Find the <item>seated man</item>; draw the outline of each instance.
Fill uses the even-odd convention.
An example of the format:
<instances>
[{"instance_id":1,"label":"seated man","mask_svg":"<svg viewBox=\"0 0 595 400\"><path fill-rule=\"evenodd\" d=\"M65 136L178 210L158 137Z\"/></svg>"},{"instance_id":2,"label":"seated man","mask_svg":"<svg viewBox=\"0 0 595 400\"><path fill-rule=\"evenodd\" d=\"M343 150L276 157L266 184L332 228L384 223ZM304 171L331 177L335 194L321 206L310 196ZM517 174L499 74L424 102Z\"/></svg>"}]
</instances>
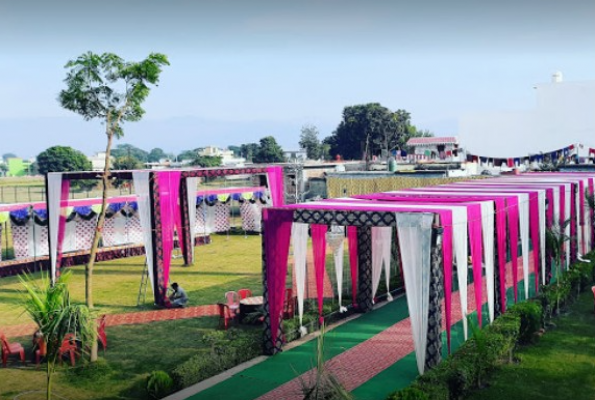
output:
<instances>
[{"instance_id":1,"label":"seated man","mask_svg":"<svg viewBox=\"0 0 595 400\"><path fill-rule=\"evenodd\" d=\"M188 300L187 294L183 288L174 282L171 286L173 293L168 297L171 302L171 307L176 308L183 308L187 304Z\"/></svg>"}]
</instances>

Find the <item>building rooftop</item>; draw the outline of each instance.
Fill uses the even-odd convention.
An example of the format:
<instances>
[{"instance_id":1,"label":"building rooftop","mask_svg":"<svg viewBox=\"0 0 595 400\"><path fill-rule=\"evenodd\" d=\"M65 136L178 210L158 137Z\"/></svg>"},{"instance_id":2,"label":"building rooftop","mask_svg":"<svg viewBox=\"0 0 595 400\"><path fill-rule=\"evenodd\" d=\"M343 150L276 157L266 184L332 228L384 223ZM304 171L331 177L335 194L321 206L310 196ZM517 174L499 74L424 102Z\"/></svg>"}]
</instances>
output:
<instances>
[{"instance_id":1,"label":"building rooftop","mask_svg":"<svg viewBox=\"0 0 595 400\"><path fill-rule=\"evenodd\" d=\"M454 144L458 144L458 140L457 137L420 137L416 138L412 138L408 140L407 145L410 146L437 145Z\"/></svg>"}]
</instances>

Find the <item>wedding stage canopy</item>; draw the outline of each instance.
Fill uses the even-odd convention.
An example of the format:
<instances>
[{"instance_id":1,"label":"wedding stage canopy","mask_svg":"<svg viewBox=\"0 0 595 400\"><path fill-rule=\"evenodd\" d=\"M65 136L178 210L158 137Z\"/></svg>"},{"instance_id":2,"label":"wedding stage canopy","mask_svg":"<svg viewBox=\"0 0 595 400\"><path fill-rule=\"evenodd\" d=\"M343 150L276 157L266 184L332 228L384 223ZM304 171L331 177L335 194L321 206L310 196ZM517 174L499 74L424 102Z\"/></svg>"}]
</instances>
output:
<instances>
[{"instance_id":1,"label":"wedding stage canopy","mask_svg":"<svg viewBox=\"0 0 595 400\"><path fill-rule=\"evenodd\" d=\"M397 248L404 281L418 368L420 373L440 360L442 312L444 317L449 349L453 310L453 292L458 297L456 313L463 323L466 338L466 316L487 303L489 321L506 310L506 293L508 286L513 288L515 301L528 298L530 281L536 293L541 284L548 284L552 274L552 259L546 254L545 229L559 229L567 224L566 233L574 239L565 246L564 269L580 255L592 250L595 237L593 211L588 208L585 197L594 193L595 173L530 173L516 176L476 180L445 185L324 200L265 209L263 213L263 274L265 302L265 353L273 354L281 349L280 325L288 267L288 255L291 246L296 281L300 326L302 322L308 235L311 231L313 261L316 278L319 315L322 322L323 282L327 245L333 253L337 276L343 269L343 243L347 242L349 266L353 288L353 307L362 312L371 311L383 273L388 292L390 277L391 249ZM480 310L476 316L478 324L483 324ZM458 289L454 290L453 279L456 275ZM525 291L518 291L522 279ZM341 312L345 308L339 299ZM468 277L472 282L468 288Z\"/></svg>"},{"instance_id":2,"label":"wedding stage canopy","mask_svg":"<svg viewBox=\"0 0 595 400\"><path fill-rule=\"evenodd\" d=\"M196 234L206 234L230 227L227 219L230 201L238 202L247 227L259 230L261 207L270 205L279 206L283 205L283 167L273 166L245 168L203 168L176 170L144 171L115 171L110 174L114 178L133 180L134 185L136 210L148 266L148 273L156 304L163 304L168 286L172 252L174 247L175 233L186 264L192 264L194 260L194 242ZM67 215L70 204L68 197L71 180L86 179L97 179L101 176L94 172L77 172L75 173L49 173L46 180L48 235L51 276L53 280L59 272L60 260L64 252ZM266 185L247 188L207 187L206 183L209 178L232 178L236 176L260 176L265 177Z\"/></svg>"}]
</instances>

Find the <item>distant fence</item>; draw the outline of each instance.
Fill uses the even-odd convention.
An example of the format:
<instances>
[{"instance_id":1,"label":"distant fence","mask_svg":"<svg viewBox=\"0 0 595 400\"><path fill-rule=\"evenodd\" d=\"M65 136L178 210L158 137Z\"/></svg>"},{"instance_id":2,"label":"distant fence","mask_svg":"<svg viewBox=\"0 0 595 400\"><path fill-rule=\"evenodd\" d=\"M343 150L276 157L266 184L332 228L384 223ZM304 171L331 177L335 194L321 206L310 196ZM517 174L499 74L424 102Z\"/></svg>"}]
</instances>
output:
<instances>
[{"instance_id":1,"label":"distant fence","mask_svg":"<svg viewBox=\"0 0 595 400\"><path fill-rule=\"evenodd\" d=\"M0 203L21 203L40 202L46 200L45 186L0 186ZM94 189L90 190L71 190L69 195L71 199L79 199L101 197L102 193L101 189ZM108 197L127 195L133 193L133 189L131 185L126 186L128 187L112 188L108 189Z\"/></svg>"}]
</instances>

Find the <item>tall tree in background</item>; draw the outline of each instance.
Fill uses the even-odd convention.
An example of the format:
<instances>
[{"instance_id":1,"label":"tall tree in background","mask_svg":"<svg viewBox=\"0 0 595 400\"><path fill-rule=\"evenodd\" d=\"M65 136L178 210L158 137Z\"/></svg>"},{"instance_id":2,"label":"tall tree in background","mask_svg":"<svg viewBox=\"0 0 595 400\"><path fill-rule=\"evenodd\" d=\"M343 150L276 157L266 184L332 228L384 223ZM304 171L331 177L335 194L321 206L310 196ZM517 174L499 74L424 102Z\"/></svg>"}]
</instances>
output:
<instances>
[{"instance_id":1,"label":"tall tree in background","mask_svg":"<svg viewBox=\"0 0 595 400\"><path fill-rule=\"evenodd\" d=\"M106 160L102 177L102 205L90 253L89 261L85 269L86 283L85 290L87 307L93 308L92 284L92 273L105 216L110 175L110 158L113 139L122 137L124 133L122 126L125 122L139 121L145 113L142 106L149 94L152 85L157 85L163 67L170 64L164 54L153 53L141 62L128 62L113 53L96 54L88 52L68 62L65 67L68 71L65 79L66 89L61 91L58 99L62 107L79 114L86 120L99 119L105 126L105 133L107 137ZM93 349L92 359L96 359L97 345Z\"/></svg>"},{"instance_id":2,"label":"tall tree in background","mask_svg":"<svg viewBox=\"0 0 595 400\"><path fill-rule=\"evenodd\" d=\"M268 136L261 139L256 153L253 158L253 162L262 164L280 162L284 162L283 150L277 143L273 136Z\"/></svg>"},{"instance_id":3,"label":"tall tree in background","mask_svg":"<svg viewBox=\"0 0 595 400\"><path fill-rule=\"evenodd\" d=\"M409 138L419 136L417 131L410 121L410 114L404 110L398 110L394 112L378 103L371 103L360 105L344 107L342 120L332 135L326 138L323 143L330 145L330 156L340 155L345 159L362 159L369 160L372 155L380 155L383 149L388 152L397 149L402 149Z\"/></svg>"},{"instance_id":4,"label":"tall tree in background","mask_svg":"<svg viewBox=\"0 0 595 400\"><path fill-rule=\"evenodd\" d=\"M158 162L162 159L164 159L168 158L166 153L160 148L154 148L149 152L147 161L150 162Z\"/></svg>"},{"instance_id":5,"label":"tall tree in background","mask_svg":"<svg viewBox=\"0 0 595 400\"><path fill-rule=\"evenodd\" d=\"M119 144L112 150L111 155L117 158L126 157L133 157L140 161L144 163L149 161L149 153L133 145L129 144Z\"/></svg>"},{"instance_id":6,"label":"tall tree in background","mask_svg":"<svg viewBox=\"0 0 595 400\"><path fill-rule=\"evenodd\" d=\"M13 153L4 153L2 157L5 162L10 158L16 158L17 156Z\"/></svg>"},{"instance_id":7,"label":"tall tree in background","mask_svg":"<svg viewBox=\"0 0 595 400\"><path fill-rule=\"evenodd\" d=\"M307 125L302 126L299 144L301 148L306 150L308 159L317 160L322 156L322 152L321 143L318 137L319 132L316 126L307 124Z\"/></svg>"},{"instance_id":8,"label":"tall tree in background","mask_svg":"<svg viewBox=\"0 0 595 400\"><path fill-rule=\"evenodd\" d=\"M241 156L245 158L248 161L252 162L259 148L259 145L255 143L249 143L247 144L242 144L240 147L240 152Z\"/></svg>"},{"instance_id":9,"label":"tall tree in background","mask_svg":"<svg viewBox=\"0 0 595 400\"><path fill-rule=\"evenodd\" d=\"M233 145L229 145L231 146L228 146L228 150L232 151L234 155L234 157L241 157L241 147Z\"/></svg>"},{"instance_id":10,"label":"tall tree in background","mask_svg":"<svg viewBox=\"0 0 595 400\"><path fill-rule=\"evenodd\" d=\"M45 175L49 172L87 171L92 170L92 164L83 153L68 146L53 146L40 153L37 157L37 167L40 174Z\"/></svg>"}]
</instances>

